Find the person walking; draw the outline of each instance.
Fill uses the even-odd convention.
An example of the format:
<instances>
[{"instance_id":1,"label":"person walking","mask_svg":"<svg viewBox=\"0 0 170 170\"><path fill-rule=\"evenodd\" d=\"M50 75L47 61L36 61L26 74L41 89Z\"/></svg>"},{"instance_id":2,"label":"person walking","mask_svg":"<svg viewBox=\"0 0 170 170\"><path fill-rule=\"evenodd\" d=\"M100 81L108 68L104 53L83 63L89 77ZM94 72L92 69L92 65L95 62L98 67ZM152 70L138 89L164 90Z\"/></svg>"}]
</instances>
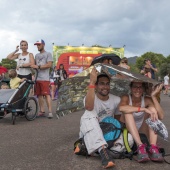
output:
<instances>
[{"instance_id":1,"label":"person walking","mask_svg":"<svg viewBox=\"0 0 170 170\"><path fill-rule=\"evenodd\" d=\"M17 75L20 79L25 78L31 80L32 80L32 73L31 68L27 68L29 67L34 64L35 64L35 62L33 54L28 52L27 49L28 51L28 42L25 40L21 40L20 44L20 48L22 51L21 53L17 53L19 50L19 46L17 46L15 51L11 53L7 56L8 59L13 60L18 59L17 66L17 74L19 75Z\"/></svg>"},{"instance_id":2,"label":"person walking","mask_svg":"<svg viewBox=\"0 0 170 170\"><path fill-rule=\"evenodd\" d=\"M92 154L97 151L99 152L102 162L103 168L107 168L115 166L115 164L112 155L111 156L109 149L106 147L108 146L103 136L102 130L101 129L99 123L100 122L106 117L112 116L119 120L120 118L120 112L118 112L118 105L120 101L120 97L110 94L110 79L108 75L104 74L98 74L97 69L93 68L90 74L90 84L88 88L87 94L84 100L85 110L86 108L85 112L81 118L80 125L80 129L79 138L83 138L89 155ZM78 145L74 153L79 153L80 149Z\"/></svg>"},{"instance_id":3,"label":"person walking","mask_svg":"<svg viewBox=\"0 0 170 170\"><path fill-rule=\"evenodd\" d=\"M48 116L48 118L53 118L52 109L52 103L50 95L50 88L49 90L50 78L49 73L50 69L52 66L53 59L51 54L50 52L46 52L44 48L45 47L45 43L42 39L38 41L33 45L37 45L37 48L40 53L36 54L35 57L35 65L31 65L32 68L34 68L38 69L38 73L37 80L35 86L35 95L39 96L38 97L38 99L40 110L38 117L40 117L45 116L44 103L44 96L46 99L47 105L49 113Z\"/></svg>"},{"instance_id":4,"label":"person walking","mask_svg":"<svg viewBox=\"0 0 170 170\"><path fill-rule=\"evenodd\" d=\"M168 95L169 83L169 74L169 73L165 75L167 76L164 76L164 86L165 90L164 91L164 95Z\"/></svg>"}]
</instances>

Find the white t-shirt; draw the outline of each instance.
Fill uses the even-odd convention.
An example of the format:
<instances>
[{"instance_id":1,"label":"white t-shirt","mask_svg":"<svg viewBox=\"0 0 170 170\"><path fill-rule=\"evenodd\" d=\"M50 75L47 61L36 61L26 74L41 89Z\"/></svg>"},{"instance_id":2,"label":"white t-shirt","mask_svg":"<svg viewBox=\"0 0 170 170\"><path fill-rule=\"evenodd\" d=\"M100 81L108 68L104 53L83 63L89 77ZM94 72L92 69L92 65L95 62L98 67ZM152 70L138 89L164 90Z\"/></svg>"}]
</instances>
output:
<instances>
[{"instance_id":1,"label":"white t-shirt","mask_svg":"<svg viewBox=\"0 0 170 170\"><path fill-rule=\"evenodd\" d=\"M166 75L164 78L164 85L169 85L169 76Z\"/></svg>"},{"instance_id":2,"label":"white t-shirt","mask_svg":"<svg viewBox=\"0 0 170 170\"><path fill-rule=\"evenodd\" d=\"M100 123L105 117L113 116L114 118L114 115L119 115L121 114L118 109L118 106L120 102L120 97L110 94L109 95L109 99L106 101L100 100L95 94L94 109L98 116L99 120ZM85 97L84 99L84 106L85 104Z\"/></svg>"}]
</instances>

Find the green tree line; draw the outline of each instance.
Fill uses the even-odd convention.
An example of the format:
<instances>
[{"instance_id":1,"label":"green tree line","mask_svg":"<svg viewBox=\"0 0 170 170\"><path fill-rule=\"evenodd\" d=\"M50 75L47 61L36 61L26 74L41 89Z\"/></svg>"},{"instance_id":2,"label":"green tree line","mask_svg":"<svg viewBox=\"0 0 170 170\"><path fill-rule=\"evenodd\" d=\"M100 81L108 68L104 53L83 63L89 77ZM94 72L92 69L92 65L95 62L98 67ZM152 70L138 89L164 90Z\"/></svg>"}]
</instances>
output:
<instances>
[{"instance_id":1,"label":"green tree line","mask_svg":"<svg viewBox=\"0 0 170 170\"><path fill-rule=\"evenodd\" d=\"M17 65L17 62L14 60L10 60L5 58L4 60L3 58L0 64L2 66L6 67L8 69L15 69Z\"/></svg>"},{"instance_id":2,"label":"green tree line","mask_svg":"<svg viewBox=\"0 0 170 170\"><path fill-rule=\"evenodd\" d=\"M144 60L146 59L150 59L152 64L153 64L157 67L158 71L158 73L156 73L157 80L159 76L162 80L164 76L168 73L170 73L170 55L166 57L161 54L159 54L151 52L147 52L145 53L136 59L136 63L134 64L129 64L131 68L131 71L135 72L140 73L140 71L144 65Z\"/></svg>"}]
</instances>

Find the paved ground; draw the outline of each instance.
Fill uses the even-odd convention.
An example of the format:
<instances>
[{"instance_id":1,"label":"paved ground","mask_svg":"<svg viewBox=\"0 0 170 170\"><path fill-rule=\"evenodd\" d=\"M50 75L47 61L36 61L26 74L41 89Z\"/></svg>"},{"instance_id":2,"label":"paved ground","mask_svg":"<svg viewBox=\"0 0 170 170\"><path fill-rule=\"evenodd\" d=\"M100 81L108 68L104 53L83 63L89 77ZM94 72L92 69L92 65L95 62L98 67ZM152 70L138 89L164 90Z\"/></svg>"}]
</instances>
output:
<instances>
[{"instance_id":1,"label":"paved ground","mask_svg":"<svg viewBox=\"0 0 170 170\"><path fill-rule=\"evenodd\" d=\"M24 118L17 118L16 125L12 125L11 122L10 115L4 119L0 120L0 170L98 170L102 169L101 164L99 157L90 158L86 158L82 156L77 156L73 154L73 145L74 141L78 138L79 126L79 121L83 111L72 113L59 119L53 118L55 119L50 120L46 118L38 118L33 121L28 121ZM116 167L111 169L120 170L156 170L161 169L168 170L170 169L170 165L163 163L159 163L149 162L144 164L140 164L134 161L127 159L122 160L116 160ZM166 113L165 117L164 122L170 132L170 116L169 112L170 108L170 97L162 95L162 101L161 103ZM159 138L158 142L161 146L165 148L167 153L170 153L170 143L162 140L163 139ZM53 104L54 113L56 106L56 100Z\"/></svg>"}]
</instances>

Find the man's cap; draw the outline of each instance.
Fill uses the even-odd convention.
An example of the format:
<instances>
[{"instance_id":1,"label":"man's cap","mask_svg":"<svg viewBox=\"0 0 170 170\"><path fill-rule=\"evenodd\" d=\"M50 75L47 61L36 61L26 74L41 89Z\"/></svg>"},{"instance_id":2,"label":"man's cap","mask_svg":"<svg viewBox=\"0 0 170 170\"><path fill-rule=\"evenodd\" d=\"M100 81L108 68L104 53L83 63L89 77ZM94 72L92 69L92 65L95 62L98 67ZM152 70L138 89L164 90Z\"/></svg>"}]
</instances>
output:
<instances>
[{"instance_id":1,"label":"man's cap","mask_svg":"<svg viewBox=\"0 0 170 170\"><path fill-rule=\"evenodd\" d=\"M35 45L40 44L44 44L45 46L45 44L44 40L40 39L41 40L35 41L37 42L33 44Z\"/></svg>"}]
</instances>

